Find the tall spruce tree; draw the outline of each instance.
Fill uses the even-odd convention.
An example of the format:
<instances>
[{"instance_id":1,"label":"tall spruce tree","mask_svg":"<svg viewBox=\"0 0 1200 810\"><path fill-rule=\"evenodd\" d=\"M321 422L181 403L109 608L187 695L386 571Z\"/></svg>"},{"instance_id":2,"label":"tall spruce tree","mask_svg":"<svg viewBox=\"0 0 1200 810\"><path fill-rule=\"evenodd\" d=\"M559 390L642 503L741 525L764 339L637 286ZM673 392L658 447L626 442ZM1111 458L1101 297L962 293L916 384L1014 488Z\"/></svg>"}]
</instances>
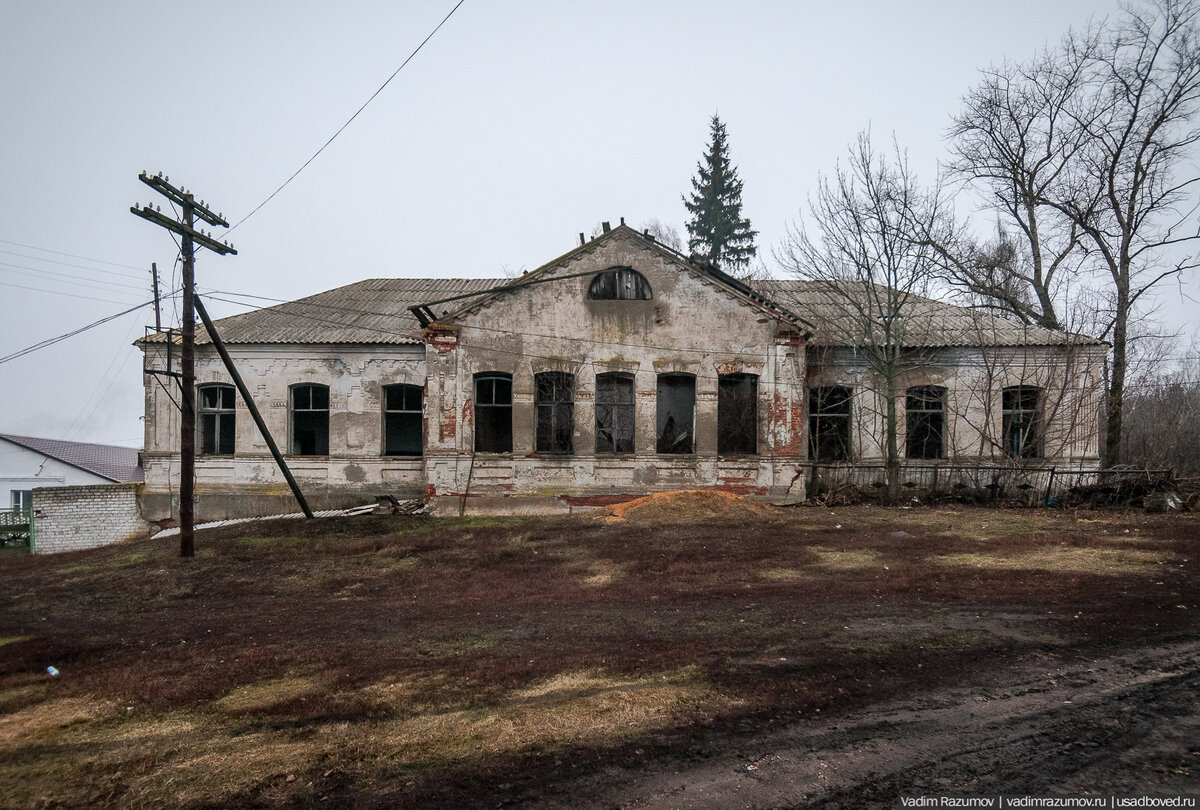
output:
<instances>
[{"instance_id":1,"label":"tall spruce tree","mask_svg":"<svg viewBox=\"0 0 1200 810\"><path fill-rule=\"evenodd\" d=\"M711 141L707 152L698 165L697 176L692 179L693 190L689 198L683 196L683 201L692 218L685 224L689 234L688 247L692 255L705 259L726 272L735 275L743 274L756 253L755 238L758 232L751 229L749 220L741 216L742 183L729 159L726 128L715 113L711 121Z\"/></svg>"}]
</instances>

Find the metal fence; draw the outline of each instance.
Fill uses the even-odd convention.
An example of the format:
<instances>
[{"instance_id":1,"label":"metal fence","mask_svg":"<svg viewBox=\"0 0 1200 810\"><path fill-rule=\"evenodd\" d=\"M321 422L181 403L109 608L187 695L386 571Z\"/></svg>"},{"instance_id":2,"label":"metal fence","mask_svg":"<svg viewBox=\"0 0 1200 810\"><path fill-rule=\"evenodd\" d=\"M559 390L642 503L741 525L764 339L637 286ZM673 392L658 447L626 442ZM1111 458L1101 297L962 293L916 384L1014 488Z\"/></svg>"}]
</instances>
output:
<instances>
[{"instance_id":1,"label":"metal fence","mask_svg":"<svg viewBox=\"0 0 1200 810\"><path fill-rule=\"evenodd\" d=\"M902 464L900 468L898 502L964 502L1032 506L1053 505L1057 503L1132 504L1149 492L1161 491L1175 479L1171 470L1090 469L1086 470L1048 466L924 464L916 465ZM888 467L882 464L830 464L813 463L805 465L809 498L842 503L882 501L886 496Z\"/></svg>"},{"instance_id":2,"label":"metal fence","mask_svg":"<svg viewBox=\"0 0 1200 810\"><path fill-rule=\"evenodd\" d=\"M33 526L33 520L32 509L0 509L0 550L8 550L27 551L32 548Z\"/></svg>"}]
</instances>

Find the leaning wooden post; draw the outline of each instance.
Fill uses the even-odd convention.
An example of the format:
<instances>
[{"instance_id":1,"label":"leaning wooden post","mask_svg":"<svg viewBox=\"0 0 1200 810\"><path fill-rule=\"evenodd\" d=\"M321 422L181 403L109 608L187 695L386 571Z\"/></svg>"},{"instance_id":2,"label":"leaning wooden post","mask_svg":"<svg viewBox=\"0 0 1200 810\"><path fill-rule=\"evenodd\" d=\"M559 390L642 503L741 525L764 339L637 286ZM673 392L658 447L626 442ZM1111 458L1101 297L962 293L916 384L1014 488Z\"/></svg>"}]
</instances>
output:
<instances>
[{"instance_id":1,"label":"leaning wooden post","mask_svg":"<svg viewBox=\"0 0 1200 810\"><path fill-rule=\"evenodd\" d=\"M195 309L200 316L212 341L249 410L259 430L306 517L312 519L314 515L287 465L237 369L233 363L223 342L199 297L195 296L194 301Z\"/></svg>"}]
</instances>

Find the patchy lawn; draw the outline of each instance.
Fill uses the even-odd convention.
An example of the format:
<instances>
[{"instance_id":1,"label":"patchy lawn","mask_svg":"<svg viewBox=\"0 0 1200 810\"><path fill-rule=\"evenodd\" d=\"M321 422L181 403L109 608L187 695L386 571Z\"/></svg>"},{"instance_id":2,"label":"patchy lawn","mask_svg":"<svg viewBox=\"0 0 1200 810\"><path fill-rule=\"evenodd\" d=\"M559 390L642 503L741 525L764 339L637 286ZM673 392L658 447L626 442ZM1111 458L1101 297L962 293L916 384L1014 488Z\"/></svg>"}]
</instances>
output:
<instances>
[{"instance_id":1,"label":"patchy lawn","mask_svg":"<svg viewBox=\"0 0 1200 810\"><path fill-rule=\"evenodd\" d=\"M179 560L174 541L149 541L50 557L0 558L0 806L158 806L477 805L481 800L562 803L596 793L614 768L639 770L702 759L774 730L985 677L1030 656L1074 656L1196 632L1200 525L1193 516L963 509L745 509L721 503L689 520L677 510L617 510L605 517L454 519L364 517L240 525L198 534L196 559Z\"/></svg>"}]
</instances>

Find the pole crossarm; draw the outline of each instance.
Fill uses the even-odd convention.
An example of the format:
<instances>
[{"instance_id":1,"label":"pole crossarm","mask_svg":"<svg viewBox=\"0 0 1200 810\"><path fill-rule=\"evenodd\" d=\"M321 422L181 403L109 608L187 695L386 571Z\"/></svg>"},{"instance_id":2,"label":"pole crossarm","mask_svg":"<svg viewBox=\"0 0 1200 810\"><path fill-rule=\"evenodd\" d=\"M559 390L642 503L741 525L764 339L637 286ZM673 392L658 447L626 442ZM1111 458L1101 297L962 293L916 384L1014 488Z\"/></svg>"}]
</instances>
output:
<instances>
[{"instance_id":1,"label":"pole crossarm","mask_svg":"<svg viewBox=\"0 0 1200 810\"><path fill-rule=\"evenodd\" d=\"M161 172L152 176L144 171L139 174L138 179L175 203L181 205L193 205L194 215L208 223L215 226L229 227L229 223L224 219L223 215L212 212L203 201L195 202L194 195L181 188L177 188L168 182L169 178L165 178Z\"/></svg>"},{"instance_id":2,"label":"pole crossarm","mask_svg":"<svg viewBox=\"0 0 1200 810\"><path fill-rule=\"evenodd\" d=\"M190 236L200 245L219 254L224 255L228 254L237 255L237 251L233 246L226 243L220 242L200 231L187 226L156 210L146 207L139 207L135 205L130 208L131 213L167 229L184 236Z\"/></svg>"}]
</instances>

